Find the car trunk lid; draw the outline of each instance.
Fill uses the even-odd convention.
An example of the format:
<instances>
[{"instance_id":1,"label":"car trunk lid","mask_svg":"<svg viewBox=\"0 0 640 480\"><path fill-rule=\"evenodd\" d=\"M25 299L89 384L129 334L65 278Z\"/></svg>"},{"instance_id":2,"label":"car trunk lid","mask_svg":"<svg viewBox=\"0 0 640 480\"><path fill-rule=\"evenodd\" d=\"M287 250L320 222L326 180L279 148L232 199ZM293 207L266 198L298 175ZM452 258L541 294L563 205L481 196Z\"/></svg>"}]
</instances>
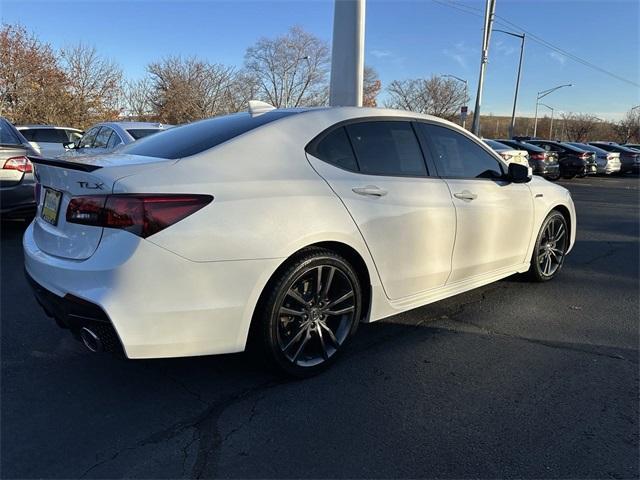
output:
<instances>
[{"instance_id":1,"label":"car trunk lid","mask_svg":"<svg viewBox=\"0 0 640 480\"><path fill-rule=\"evenodd\" d=\"M103 228L99 227L66 222L66 214L69 203L73 197L91 195L106 195L112 193L114 184L118 179L138 173L147 168L151 168L159 164L170 164L176 162L157 158L126 155L109 155L67 160L32 157L38 184L37 213L34 222L34 239L38 247L45 253L59 257L80 260L88 259L97 249L103 234Z\"/></svg>"}]
</instances>

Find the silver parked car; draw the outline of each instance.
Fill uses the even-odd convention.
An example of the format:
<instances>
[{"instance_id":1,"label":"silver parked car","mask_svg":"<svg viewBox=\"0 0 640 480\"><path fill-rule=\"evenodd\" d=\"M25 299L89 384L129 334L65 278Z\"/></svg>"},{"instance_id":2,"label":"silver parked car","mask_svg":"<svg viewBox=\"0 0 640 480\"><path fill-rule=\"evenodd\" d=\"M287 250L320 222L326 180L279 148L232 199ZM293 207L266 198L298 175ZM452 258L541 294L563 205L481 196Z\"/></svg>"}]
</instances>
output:
<instances>
[{"instance_id":1,"label":"silver parked car","mask_svg":"<svg viewBox=\"0 0 640 480\"><path fill-rule=\"evenodd\" d=\"M103 122L95 125L88 129L79 141L65 144L66 152L63 156L65 157L81 155L96 155L110 152L119 146L129 144L139 139L172 127L171 125L165 125L160 123L140 122Z\"/></svg>"},{"instance_id":2,"label":"silver parked car","mask_svg":"<svg viewBox=\"0 0 640 480\"><path fill-rule=\"evenodd\" d=\"M13 125L4 118L0 117L0 211L2 218L13 216L21 216L35 211L34 182L33 166L27 157L37 155L36 151L31 147L29 143Z\"/></svg>"},{"instance_id":3,"label":"silver parked car","mask_svg":"<svg viewBox=\"0 0 640 480\"><path fill-rule=\"evenodd\" d=\"M79 129L68 127L63 127L48 125L22 125L16 127L38 154L45 157L56 157L65 153L64 144L77 141L83 136L83 131Z\"/></svg>"},{"instance_id":4,"label":"silver parked car","mask_svg":"<svg viewBox=\"0 0 640 480\"><path fill-rule=\"evenodd\" d=\"M607 174L607 175L619 172L621 168L620 153L616 152L610 152L595 146L583 143L573 142L565 142L583 150L594 152L596 155L596 162L597 174Z\"/></svg>"}]
</instances>

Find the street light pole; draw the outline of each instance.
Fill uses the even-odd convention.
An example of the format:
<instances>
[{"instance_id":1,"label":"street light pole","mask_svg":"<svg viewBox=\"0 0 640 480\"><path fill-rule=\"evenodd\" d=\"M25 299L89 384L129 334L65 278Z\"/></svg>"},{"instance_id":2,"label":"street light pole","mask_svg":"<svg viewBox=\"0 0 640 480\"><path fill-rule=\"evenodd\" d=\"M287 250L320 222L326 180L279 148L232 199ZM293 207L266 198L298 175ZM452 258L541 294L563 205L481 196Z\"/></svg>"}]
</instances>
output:
<instances>
[{"instance_id":1,"label":"street light pole","mask_svg":"<svg viewBox=\"0 0 640 480\"><path fill-rule=\"evenodd\" d=\"M533 137L535 137L537 132L538 108L539 100L543 98L553 92L561 88L566 87L572 87L574 84L563 84L537 93L536 102Z\"/></svg>"},{"instance_id":2,"label":"street light pole","mask_svg":"<svg viewBox=\"0 0 640 480\"><path fill-rule=\"evenodd\" d=\"M480 69L478 85L474 110L474 115L472 127L472 132L476 135L480 135L480 114L484 79L486 67L488 60L488 54L491 32L495 14L495 4L496 0L486 0L486 5L484 23L482 48Z\"/></svg>"},{"instance_id":3,"label":"street light pole","mask_svg":"<svg viewBox=\"0 0 640 480\"><path fill-rule=\"evenodd\" d=\"M463 106L467 106L466 105L468 98L468 83L466 79L463 79L457 76L449 74L445 74L441 76L444 78L449 77L447 78L452 78L464 83L465 87L464 99ZM464 116L462 116L462 112L461 111L462 121L462 127L466 129L466 111Z\"/></svg>"},{"instance_id":4,"label":"street light pole","mask_svg":"<svg viewBox=\"0 0 640 480\"><path fill-rule=\"evenodd\" d=\"M553 127L554 113L554 108L548 105L541 102L539 102L539 105L541 105L551 110L551 117L550 124L549 137L550 141L552 138Z\"/></svg>"},{"instance_id":5,"label":"street light pole","mask_svg":"<svg viewBox=\"0 0 640 480\"><path fill-rule=\"evenodd\" d=\"M518 34L511 32L503 30L495 29L495 31L507 34L521 39L520 57L518 67L516 83L513 106L511 121L509 129L509 137L513 138L514 134L517 103L518 96L521 77L521 75L525 43L526 34Z\"/></svg>"}]
</instances>

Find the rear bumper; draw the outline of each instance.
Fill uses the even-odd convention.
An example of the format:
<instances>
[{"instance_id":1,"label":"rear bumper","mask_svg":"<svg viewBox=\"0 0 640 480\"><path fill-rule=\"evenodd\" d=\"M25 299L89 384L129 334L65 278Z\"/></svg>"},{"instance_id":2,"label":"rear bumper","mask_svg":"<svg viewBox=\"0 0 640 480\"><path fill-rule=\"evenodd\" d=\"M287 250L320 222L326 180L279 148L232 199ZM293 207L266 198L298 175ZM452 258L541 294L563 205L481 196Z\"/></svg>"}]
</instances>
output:
<instances>
[{"instance_id":1,"label":"rear bumper","mask_svg":"<svg viewBox=\"0 0 640 480\"><path fill-rule=\"evenodd\" d=\"M4 217L24 216L33 215L36 209L34 193L34 186L33 175L27 174L20 183L14 186L0 188L0 213Z\"/></svg>"},{"instance_id":2,"label":"rear bumper","mask_svg":"<svg viewBox=\"0 0 640 480\"><path fill-rule=\"evenodd\" d=\"M557 175L559 172L559 165L556 163L549 164L542 160L530 161L530 165L534 174L539 175Z\"/></svg>"},{"instance_id":3,"label":"rear bumper","mask_svg":"<svg viewBox=\"0 0 640 480\"><path fill-rule=\"evenodd\" d=\"M91 314L79 314L90 319L110 322L117 333L127 358L155 358L189 356L236 352L244 349L254 307L264 286L282 260L275 259L207 262L192 262L127 232L107 229L97 250L89 259L82 261L63 259L51 256L39 250L33 239L33 224L26 230L23 241L26 271L36 284L35 290L41 304L65 326L70 324L75 328L75 317L70 317L69 312L75 312L79 303L90 304Z\"/></svg>"}]
</instances>

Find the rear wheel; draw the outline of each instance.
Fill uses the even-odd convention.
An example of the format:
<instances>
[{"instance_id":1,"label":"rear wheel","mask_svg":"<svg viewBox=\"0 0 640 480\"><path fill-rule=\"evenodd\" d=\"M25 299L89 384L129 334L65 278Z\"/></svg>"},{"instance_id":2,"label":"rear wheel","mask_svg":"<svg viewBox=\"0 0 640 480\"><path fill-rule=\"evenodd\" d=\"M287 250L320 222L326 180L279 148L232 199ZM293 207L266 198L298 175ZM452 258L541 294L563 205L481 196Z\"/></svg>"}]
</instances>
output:
<instances>
[{"instance_id":1,"label":"rear wheel","mask_svg":"<svg viewBox=\"0 0 640 480\"><path fill-rule=\"evenodd\" d=\"M550 181L556 181L560 178L560 174L559 172L555 172L557 173L549 174L545 175L545 178Z\"/></svg>"},{"instance_id":2,"label":"rear wheel","mask_svg":"<svg viewBox=\"0 0 640 480\"><path fill-rule=\"evenodd\" d=\"M359 280L355 271L346 259L330 250L312 249L296 258L271 282L267 298L256 320L260 322L262 348L267 356L278 369L290 375L301 377L312 376L324 370L335 361L357 329L360 316L362 298Z\"/></svg>"},{"instance_id":3,"label":"rear wheel","mask_svg":"<svg viewBox=\"0 0 640 480\"><path fill-rule=\"evenodd\" d=\"M557 211L553 211L547 217L543 223L537 238L528 273L529 277L534 281L541 282L550 280L556 276L563 266L564 260L569 243L569 233L567 223L563 215Z\"/></svg>"}]
</instances>

